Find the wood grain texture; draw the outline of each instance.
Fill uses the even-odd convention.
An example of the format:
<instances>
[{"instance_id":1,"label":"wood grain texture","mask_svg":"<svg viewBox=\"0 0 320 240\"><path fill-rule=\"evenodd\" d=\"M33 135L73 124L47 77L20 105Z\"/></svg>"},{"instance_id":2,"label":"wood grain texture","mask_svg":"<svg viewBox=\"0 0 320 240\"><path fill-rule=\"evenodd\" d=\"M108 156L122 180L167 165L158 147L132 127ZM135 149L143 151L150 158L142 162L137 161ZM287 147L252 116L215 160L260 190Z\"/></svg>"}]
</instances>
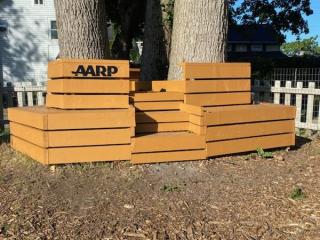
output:
<instances>
[{"instance_id":1,"label":"wood grain texture","mask_svg":"<svg viewBox=\"0 0 320 240\"><path fill-rule=\"evenodd\" d=\"M237 92L233 93L217 93L195 94L186 94L184 99L184 103L199 106L216 106L227 105L246 104L250 104L251 102L251 93L249 92Z\"/></svg>"},{"instance_id":2,"label":"wood grain texture","mask_svg":"<svg viewBox=\"0 0 320 240\"><path fill-rule=\"evenodd\" d=\"M134 154L133 153L131 162L134 164L156 163L167 162L191 161L202 160L206 159L206 152L203 148L203 150L180 151L163 152L149 153L144 153Z\"/></svg>"},{"instance_id":3,"label":"wood grain texture","mask_svg":"<svg viewBox=\"0 0 320 240\"><path fill-rule=\"evenodd\" d=\"M205 120L205 124L210 125L217 125L226 124L241 123L256 122L278 120L295 119L296 109L292 106L277 105L269 104L261 104L257 105L232 106L208 108L204 108L206 109Z\"/></svg>"},{"instance_id":4,"label":"wood grain texture","mask_svg":"<svg viewBox=\"0 0 320 240\"><path fill-rule=\"evenodd\" d=\"M18 123L32 127L45 130L91 129L106 128L122 128L135 126L135 112L131 107L128 109L102 110L65 110L41 107L36 107L10 108L8 111L9 121L12 122Z\"/></svg>"},{"instance_id":5,"label":"wood grain texture","mask_svg":"<svg viewBox=\"0 0 320 240\"><path fill-rule=\"evenodd\" d=\"M182 66L184 75L182 79L210 79L214 78L221 79L243 78L247 79L251 78L251 67L250 63L183 63Z\"/></svg>"},{"instance_id":6,"label":"wood grain texture","mask_svg":"<svg viewBox=\"0 0 320 240\"><path fill-rule=\"evenodd\" d=\"M267 122L251 123L231 125L215 126L208 127L206 131L206 137L207 141L216 141L229 139L233 139L249 137L269 135L284 133L295 133L295 124L294 120L285 120L283 121L275 121Z\"/></svg>"},{"instance_id":7,"label":"wood grain texture","mask_svg":"<svg viewBox=\"0 0 320 240\"><path fill-rule=\"evenodd\" d=\"M72 95L52 94L48 94L46 100L46 106L50 108L69 109L124 109L129 107L129 95Z\"/></svg>"},{"instance_id":8,"label":"wood grain texture","mask_svg":"<svg viewBox=\"0 0 320 240\"><path fill-rule=\"evenodd\" d=\"M97 80L89 79L91 80L83 79L61 79L57 80L48 80L47 85L47 93L63 93L65 94L70 93L93 94L108 94L112 93L123 94L129 94L130 86L129 80Z\"/></svg>"},{"instance_id":9,"label":"wood grain texture","mask_svg":"<svg viewBox=\"0 0 320 240\"><path fill-rule=\"evenodd\" d=\"M77 78L77 77L73 72L77 70L79 65L83 65L86 70L91 65L95 70L97 66L106 66L104 67L112 66L117 67L118 71L110 76L113 78L129 78L129 62L124 60L115 60L83 59L59 59L59 60L48 62L48 78L54 79L73 78ZM97 76L93 76L89 75L88 77L93 78L109 78L111 77ZM78 78L84 78L83 76L78 76Z\"/></svg>"},{"instance_id":10,"label":"wood grain texture","mask_svg":"<svg viewBox=\"0 0 320 240\"><path fill-rule=\"evenodd\" d=\"M162 133L158 134L146 135L140 136L136 136L133 141L133 153L142 153L153 152L170 151L186 150L197 149L204 149L206 145L205 144L205 137L189 133Z\"/></svg>"},{"instance_id":11,"label":"wood grain texture","mask_svg":"<svg viewBox=\"0 0 320 240\"><path fill-rule=\"evenodd\" d=\"M188 122L189 120L189 114L181 111L152 111L150 112L137 112L136 115L136 122L139 123L155 123L155 122L159 123L178 122Z\"/></svg>"},{"instance_id":12,"label":"wood grain texture","mask_svg":"<svg viewBox=\"0 0 320 240\"><path fill-rule=\"evenodd\" d=\"M244 152L255 151L259 148L266 149L283 147L292 146L295 144L295 133L287 133L289 134L284 134L268 136L263 136L257 137L247 138L232 140L221 141L211 142L207 143L207 157L219 156L224 155Z\"/></svg>"}]
</instances>

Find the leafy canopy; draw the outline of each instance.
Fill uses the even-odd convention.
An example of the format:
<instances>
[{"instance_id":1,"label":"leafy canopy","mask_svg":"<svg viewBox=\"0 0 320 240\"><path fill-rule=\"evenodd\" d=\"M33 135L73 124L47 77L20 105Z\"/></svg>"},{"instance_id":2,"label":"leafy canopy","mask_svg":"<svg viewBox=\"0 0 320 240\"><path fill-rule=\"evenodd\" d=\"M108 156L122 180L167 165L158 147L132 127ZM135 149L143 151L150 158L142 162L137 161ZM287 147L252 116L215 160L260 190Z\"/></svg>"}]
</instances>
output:
<instances>
[{"instance_id":1,"label":"leafy canopy","mask_svg":"<svg viewBox=\"0 0 320 240\"><path fill-rule=\"evenodd\" d=\"M271 24L277 32L279 37L280 42L284 42L285 40L284 32L290 32L293 34L298 36L303 33L309 33L308 23L303 16L308 16L314 13L312 12L310 0L229 0L230 8L230 18L231 24L239 23L244 24Z\"/></svg>"},{"instance_id":2,"label":"leafy canopy","mask_svg":"<svg viewBox=\"0 0 320 240\"><path fill-rule=\"evenodd\" d=\"M302 55L315 56L320 56L320 47L318 41L317 43L317 38L319 37L315 36L317 37L312 37L301 40L299 40L292 42L283 44L282 47L281 46L283 52L289 56L298 56Z\"/></svg>"}]
</instances>

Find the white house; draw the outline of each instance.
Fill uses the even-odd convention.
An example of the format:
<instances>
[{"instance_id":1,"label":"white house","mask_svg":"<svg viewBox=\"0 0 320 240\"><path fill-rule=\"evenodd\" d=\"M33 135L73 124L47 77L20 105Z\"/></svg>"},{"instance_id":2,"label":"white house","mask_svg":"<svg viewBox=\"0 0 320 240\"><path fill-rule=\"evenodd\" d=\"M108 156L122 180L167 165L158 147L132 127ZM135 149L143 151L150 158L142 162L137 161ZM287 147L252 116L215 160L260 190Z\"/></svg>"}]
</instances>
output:
<instances>
[{"instance_id":1,"label":"white house","mask_svg":"<svg viewBox=\"0 0 320 240\"><path fill-rule=\"evenodd\" d=\"M43 83L47 80L47 64L49 60L55 59L59 52L55 17L54 0L0 0L0 78L4 83L11 82L18 82L27 81Z\"/></svg>"}]
</instances>

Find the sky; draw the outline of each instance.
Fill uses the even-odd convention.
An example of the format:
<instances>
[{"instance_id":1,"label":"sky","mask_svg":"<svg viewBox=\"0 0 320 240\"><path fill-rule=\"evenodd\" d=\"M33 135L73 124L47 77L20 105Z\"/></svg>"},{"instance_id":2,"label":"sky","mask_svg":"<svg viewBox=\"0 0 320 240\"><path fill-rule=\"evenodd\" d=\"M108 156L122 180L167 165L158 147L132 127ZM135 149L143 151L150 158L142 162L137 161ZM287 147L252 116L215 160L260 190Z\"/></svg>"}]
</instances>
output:
<instances>
[{"instance_id":1,"label":"sky","mask_svg":"<svg viewBox=\"0 0 320 240\"><path fill-rule=\"evenodd\" d=\"M314 13L306 18L307 22L308 21L310 33L306 35L304 34L301 35L302 40L304 38L305 38L318 35L318 41L320 44L320 0L311 0L311 8L313 9ZM296 37L289 33L286 34L287 38L286 41L288 42L297 40L296 39Z\"/></svg>"}]
</instances>

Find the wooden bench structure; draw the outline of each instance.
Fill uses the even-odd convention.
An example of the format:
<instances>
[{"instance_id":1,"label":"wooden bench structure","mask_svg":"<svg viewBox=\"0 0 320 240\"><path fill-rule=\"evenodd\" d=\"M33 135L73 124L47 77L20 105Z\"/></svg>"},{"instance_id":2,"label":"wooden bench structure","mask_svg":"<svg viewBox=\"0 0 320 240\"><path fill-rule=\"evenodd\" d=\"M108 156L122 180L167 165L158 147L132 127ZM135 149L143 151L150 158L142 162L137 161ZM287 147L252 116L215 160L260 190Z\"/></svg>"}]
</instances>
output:
<instances>
[{"instance_id":1,"label":"wooden bench structure","mask_svg":"<svg viewBox=\"0 0 320 240\"><path fill-rule=\"evenodd\" d=\"M194 160L199 160L222 155L252 151L261 148L265 149L290 146L295 144L295 107L266 104L252 105L251 100L250 65L246 63L202 64L183 63L184 80L142 82L138 80L138 70L129 70L128 61L78 60L58 60L49 64L49 71L47 107L15 108L9 109L12 147L45 164L56 164L104 161L131 160L134 164Z\"/></svg>"}]
</instances>

